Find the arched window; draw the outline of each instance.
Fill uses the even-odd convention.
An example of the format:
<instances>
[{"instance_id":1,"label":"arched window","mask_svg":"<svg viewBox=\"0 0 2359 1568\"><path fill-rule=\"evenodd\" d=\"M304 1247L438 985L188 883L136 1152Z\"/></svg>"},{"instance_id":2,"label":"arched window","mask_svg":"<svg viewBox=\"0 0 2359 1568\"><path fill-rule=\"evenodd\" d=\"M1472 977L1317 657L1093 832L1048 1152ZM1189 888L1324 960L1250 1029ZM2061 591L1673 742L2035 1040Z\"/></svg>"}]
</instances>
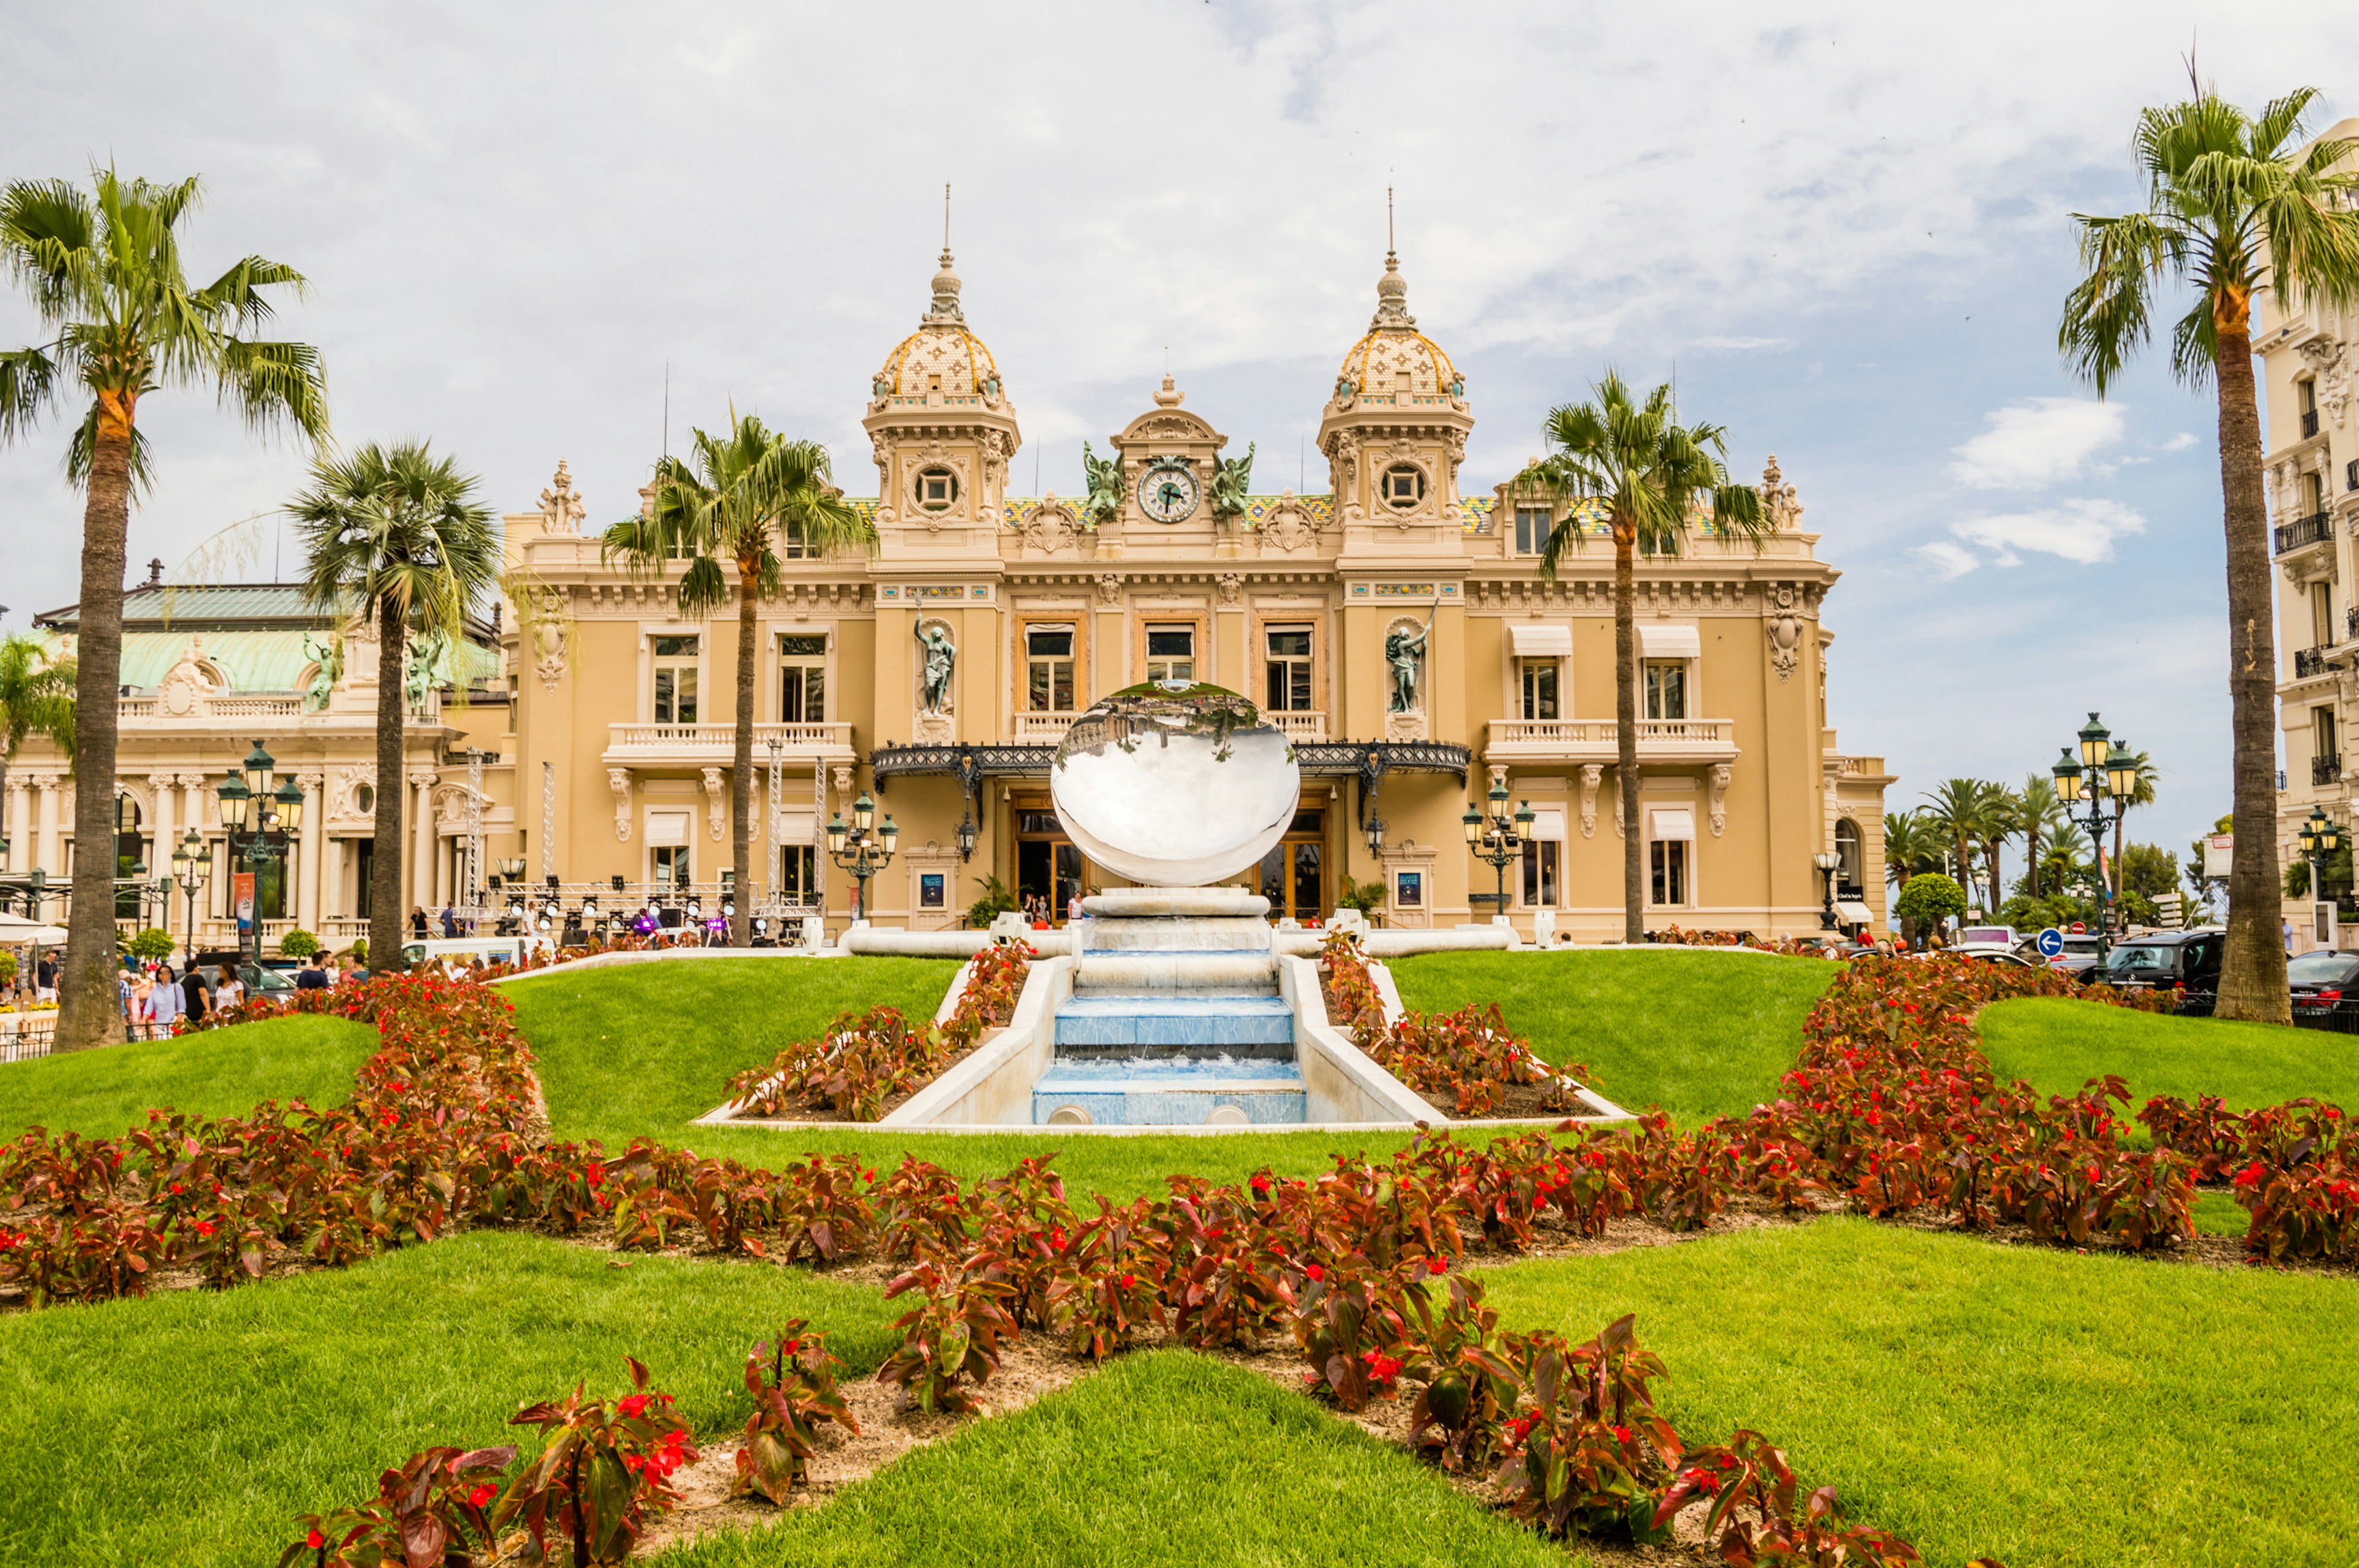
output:
<instances>
[{"instance_id":1,"label":"arched window","mask_svg":"<svg viewBox=\"0 0 2359 1568\"><path fill-rule=\"evenodd\" d=\"M1863 835L1857 824L1849 818L1841 818L1835 826L1835 849L1838 860L1838 896L1847 899L1859 899L1864 896L1864 849Z\"/></svg>"}]
</instances>

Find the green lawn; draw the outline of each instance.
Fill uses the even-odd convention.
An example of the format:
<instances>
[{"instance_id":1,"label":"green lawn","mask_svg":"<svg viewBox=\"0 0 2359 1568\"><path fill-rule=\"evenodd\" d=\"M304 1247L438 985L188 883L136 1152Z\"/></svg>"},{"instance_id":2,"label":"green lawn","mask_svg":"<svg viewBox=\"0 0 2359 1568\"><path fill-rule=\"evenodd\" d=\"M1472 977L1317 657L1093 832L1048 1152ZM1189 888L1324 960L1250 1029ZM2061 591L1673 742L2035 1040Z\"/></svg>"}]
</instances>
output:
<instances>
[{"instance_id":1,"label":"green lawn","mask_svg":"<svg viewBox=\"0 0 2359 1568\"><path fill-rule=\"evenodd\" d=\"M2117 1072L2128 1082L2136 1107L2152 1095L2169 1094L2191 1100L2202 1094L2219 1094L2232 1108L2252 1108L2307 1096L2359 1107L2359 1040L2332 1032L2138 1013L2090 1001L2043 998L2001 1001L1985 1009L1978 1020L1984 1050L2002 1080L2022 1078L2045 1094L2072 1094L2089 1078Z\"/></svg>"},{"instance_id":2,"label":"green lawn","mask_svg":"<svg viewBox=\"0 0 2359 1568\"><path fill-rule=\"evenodd\" d=\"M669 1568L779 1568L821 1565L1090 1564L1116 1568L1284 1564L1520 1564L1561 1568L1582 1560L1488 1512L1420 1464L1251 1373L1182 1351L1137 1354L1010 1417L970 1428L945 1443L914 1453L815 1509L796 1512L766 1530L714 1537L660 1559Z\"/></svg>"},{"instance_id":3,"label":"green lawn","mask_svg":"<svg viewBox=\"0 0 2359 1568\"><path fill-rule=\"evenodd\" d=\"M171 1563L177 1568L237 1568L274 1561L291 1516L372 1496L378 1471L429 1443L494 1444L511 1440L505 1421L523 1400L560 1395L579 1380L616 1392L625 1386L624 1354L645 1360L701 1434L734 1428L750 1409L741 1383L745 1349L789 1316L810 1317L853 1368L873 1369L889 1348L893 1306L872 1286L766 1267L647 1258L617 1270L603 1253L520 1234L473 1232L394 1253L364 1265L248 1286L0 1317L0 1402L14 1412L0 1456L0 1564Z\"/></svg>"},{"instance_id":4,"label":"green lawn","mask_svg":"<svg viewBox=\"0 0 2359 1568\"><path fill-rule=\"evenodd\" d=\"M303 1098L316 1107L339 1105L350 1098L356 1071L376 1049L375 1029L347 1020L306 1015L268 1020L164 1040L125 1044L0 1066L0 1136L13 1136L30 1125L111 1137L144 1121L148 1108L165 1107L212 1117L244 1114L265 1098Z\"/></svg>"},{"instance_id":5,"label":"green lawn","mask_svg":"<svg viewBox=\"0 0 2359 1568\"><path fill-rule=\"evenodd\" d=\"M1443 1012L1473 1003L1498 1002L1510 1027L1551 1063L1580 1062L1591 1067L1597 1090L1628 1109L1663 1108L1685 1124L1718 1115L1741 1115L1775 1096L1799 1047L1802 1020L1839 970L1828 960L1743 954L1653 950L1434 954L1403 958L1389 965L1405 1007Z\"/></svg>"},{"instance_id":6,"label":"green lawn","mask_svg":"<svg viewBox=\"0 0 2359 1568\"><path fill-rule=\"evenodd\" d=\"M1266 1163L1284 1174L1309 1177L1331 1168L1331 1152L1362 1150L1386 1159L1408 1135L1325 1134L1079 1137L1018 1130L1003 1133L882 1133L692 1127L688 1123L720 1104L732 1072L769 1059L786 1043L815 1034L846 1007L890 1003L912 1016L931 1017L956 968L947 961L858 957L831 960L705 960L618 967L524 980L503 988L534 1051L558 1137L599 1138L617 1148L640 1134L692 1151L773 1167L807 1152L853 1152L889 1166L909 1152L973 1179L1003 1173L1023 1156L1059 1152L1058 1168L1079 1193L1098 1191L1118 1198L1164 1191L1167 1173L1188 1172L1234 1183Z\"/></svg>"},{"instance_id":7,"label":"green lawn","mask_svg":"<svg viewBox=\"0 0 2359 1568\"><path fill-rule=\"evenodd\" d=\"M1937 1564L1990 1552L2011 1565L2347 1565L2359 1505L2331 1459L2359 1423L2358 1293L2350 1279L2208 1269L1990 1243L1832 1217L1800 1228L1753 1229L1680 1246L1495 1270L1489 1293L1507 1324L1586 1336L1621 1312L1636 1311L1641 1339L1667 1357L1666 1406L1690 1437L1720 1439L1741 1422L1783 1445L1807 1486L1832 1482L1853 1515L1908 1536Z\"/></svg>"}]
</instances>

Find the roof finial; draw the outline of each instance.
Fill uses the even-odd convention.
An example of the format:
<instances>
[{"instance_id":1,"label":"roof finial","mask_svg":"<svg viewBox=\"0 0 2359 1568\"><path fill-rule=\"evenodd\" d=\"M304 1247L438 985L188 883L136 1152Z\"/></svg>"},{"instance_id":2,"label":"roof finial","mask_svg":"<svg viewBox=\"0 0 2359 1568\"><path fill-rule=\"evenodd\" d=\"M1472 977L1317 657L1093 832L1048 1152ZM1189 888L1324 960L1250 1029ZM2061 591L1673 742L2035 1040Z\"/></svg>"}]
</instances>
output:
<instances>
[{"instance_id":1,"label":"roof finial","mask_svg":"<svg viewBox=\"0 0 2359 1568\"><path fill-rule=\"evenodd\" d=\"M1388 183L1387 189L1387 255L1389 264L1396 256L1394 206L1394 187Z\"/></svg>"},{"instance_id":2,"label":"roof finial","mask_svg":"<svg viewBox=\"0 0 2359 1568\"><path fill-rule=\"evenodd\" d=\"M1394 188L1388 183L1386 195L1387 210L1387 249L1385 273L1377 284L1378 308L1371 324L1372 330L1388 326L1414 328L1416 319L1408 313L1406 303L1407 283L1399 273L1394 231Z\"/></svg>"},{"instance_id":3,"label":"roof finial","mask_svg":"<svg viewBox=\"0 0 2359 1568\"><path fill-rule=\"evenodd\" d=\"M950 252L951 183L946 181L944 189L944 239L943 247L945 254Z\"/></svg>"},{"instance_id":4,"label":"roof finial","mask_svg":"<svg viewBox=\"0 0 2359 1568\"><path fill-rule=\"evenodd\" d=\"M959 302L960 280L955 272L950 243L950 217L951 186L946 180L944 188L944 240L938 272L933 278L931 305L923 320L933 323L962 321L962 311Z\"/></svg>"}]
</instances>

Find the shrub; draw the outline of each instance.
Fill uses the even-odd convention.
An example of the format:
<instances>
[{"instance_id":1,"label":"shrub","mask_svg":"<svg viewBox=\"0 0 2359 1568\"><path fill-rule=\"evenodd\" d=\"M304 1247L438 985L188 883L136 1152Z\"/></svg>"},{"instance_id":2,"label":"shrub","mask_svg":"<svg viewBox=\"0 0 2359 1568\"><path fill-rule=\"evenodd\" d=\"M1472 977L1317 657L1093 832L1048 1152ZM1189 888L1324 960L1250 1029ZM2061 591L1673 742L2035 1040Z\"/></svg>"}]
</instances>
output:
<instances>
[{"instance_id":1,"label":"shrub","mask_svg":"<svg viewBox=\"0 0 2359 1568\"><path fill-rule=\"evenodd\" d=\"M648 1369L635 1358L625 1357L633 1391L609 1406L603 1400L584 1400L581 1385L562 1400L529 1404L511 1419L511 1424L538 1429L546 1443L537 1458L510 1482L491 1516L495 1528L520 1521L545 1560L551 1529L559 1531L575 1564L612 1564L625 1562L651 1517L667 1511L679 1501L669 1479L679 1465L697 1459L688 1425L672 1413L674 1396L651 1390Z\"/></svg>"},{"instance_id":2,"label":"shrub","mask_svg":"<svg viewBox=\"0 0 2359 1568\"><path fill-rule=\"evenodd\" d=\"M491 1509L501 1490L500 1477L516 1458L517 1448L508 1445L471 1451L440 1446L421 1451L379 1476L379 1494L372 1501L329 1514L299 1517L306 1534L281 1552L280 1568L305 1563L324 1563L332 1550L337 1563L433 1564L476 1561L476 1548L488 1556L495 1539Z\"/></svg>"},{"instance_id":3,"label":"shrub","mask_svg":"<svg viewBox=\"0 0 2359 1568\"><path fill-rule=\"evenodd\" d=\"M278 947L282 956L298 959L312 957L321 950L321 945L315 935L299 927L288 929L279 939Z\"/></svg>"},{"instance_id":4,"label":"shrub","mask_svg":"<svg viewBox=\"0 0 2359 1568\"><path fill-rule=\"evenodd\" d=\"M1666 1370L1659 1357L1638 1346L1633 1316L1625 1314L1587 1343L1569 1347L1554 1334L1538 1334L1521 1342L1518 1373L1533 1404L1507 1424L1505 1440L1509 1454L1495 1476L1507 1511L1558 1537L1575 1528L1592 1534L1650 1542L1668 1540L1669 1517L1658 1509L1684 1446L1671 1424L1656 1411L1648 1385Z\"/></svg>"},{"instance_id":5,"label":"shrub","mask_svg":"<svg viewBox=\"0 0 2359 1568\"><path fill-rule=\"evenodd\" d=\"M952 1280L932 1262L922 1262L892 1281L885 1292L888 1300L913 1290L923 1292L923 1300L891 1325L904 1333L904 1341L877 1370L876 1380L903 1388L905 1402L929 1413L965 1411L977 1406L973 1390L997 1370L1000 1342L1016 1338L1018 1329L1003 1304L1011 1289L1005 1281L984 1279Z\"/></svg>"},{"instance_id":6,"label":"shrub","mask_svg":"<svg viewBox=\"0 0 2359 1568\"><path fill-rule=\"evenodd\" d=\"M987 928L999 914L1014 912L1021 907L1014 891L994 874L974 879L983 894L969 905L964 915L964 924L972 928Z\"/></svg>"},{"instance_id":7,"label":"shrub","mask_svg":"<svg viewBox=\"0 0 2359 1568\"><path fill-rule=\"evenodd\" d=\"M801 1478L815 1450L813 1440L821 1423L832 1421L857 1436L859 1426L838 1390L834 1373L842 1364L825 1350L823 1335L810 1330L804 1319L787 1322L773 1342L756 1342L748 1355L744 1381L756 1404L736 1458L735 1497L756 1492L774 1504L785 1505L791 1487Z\"/></svg>"},{"instance_id":8,"label":"shrub","mask_svg":"<svg viewBox=\"0 0 2359 1568\"><path fill-rule=\"evenodd\" d=\"M144 962L153 963L168 958L175 949L176 944L168 934L158 928L147 928L140 931L128 939L125 949L129 956Z\"/></svg>"},{"instance_id":9,"label":"shrub","mask_svg":"<svg viewBox=\"0 0 2359 1568\"><path fill-rule=\"evenodd\" d=\"M1946 918L1964 915L1967 906L1964 892L1952 878L1939 872L1925 872L1911 878L1904 886L1893 909L1894 919L1912 921L1919 931L1937 927Z\"/></svg>"}]
</instances>

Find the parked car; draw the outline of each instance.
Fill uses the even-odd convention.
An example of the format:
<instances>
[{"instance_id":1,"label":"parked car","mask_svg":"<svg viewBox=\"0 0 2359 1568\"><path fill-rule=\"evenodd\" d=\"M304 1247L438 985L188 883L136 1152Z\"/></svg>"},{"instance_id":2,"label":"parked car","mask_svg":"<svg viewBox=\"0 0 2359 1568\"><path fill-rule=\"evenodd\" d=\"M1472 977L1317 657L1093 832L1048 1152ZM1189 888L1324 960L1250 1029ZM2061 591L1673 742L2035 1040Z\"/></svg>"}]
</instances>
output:
<instances>
[{"instance_id":1,"label":"parked car","mask_svg":"<svg viewBox=\"0 0 2359 1568\"><path fill-rule=\"evenodd\" d=\"M235 969L249 996L289 994L297 988L288 968L268 960L257 967L236 949L199 951L195 957L195 966L204 973L207 989L217 987L224 967Z\"/></svg>"},{"instance_id":2,"label":"parked car","mask_svg":"<svg viewBox=\"0 0 2359 1568\"><path fill-rule=\"evenodd\" d=\"M2012 927L2005 925L1962 925L1947 950L1959 956L1978 957L1992 953L2014 953L2022 940Z\"/></svg>"},{"instance_id":3,"label":"parked car","mask_svg":"<svg viewBox=\"0 0 2359 1568\"><path fill-rule=\"evenodd\" d=\"M2323 950L2297 956L2287 962L2292 1016L2296 1026L2359 1034L2359 954Z\"/></svg>"},{"instance_id":4,"label":"parked car","mask_svg":"<svg viewBox=\"0 0 2359 1568\"><path fill-rule=\"evenodd\" d=\"M2096 979L2099 939L2093 934L2064 934L2062 953L2047 962L2050 967L2069 974L2084 984Z\"/></svg>"},{"instance_id":5,"label":"parked car","mask_svg":"<svg viewBox=\"0 0 2359 1568\"><path fill-rule=\"evenodd\" d=\"M1975 961L2002 967L2032 969L2045 968L2045 964L2034 958L2027 958L2013 951L1984 946L1977 946L1961 951L1957 955Z\"/></svg>"}]
</instances>

